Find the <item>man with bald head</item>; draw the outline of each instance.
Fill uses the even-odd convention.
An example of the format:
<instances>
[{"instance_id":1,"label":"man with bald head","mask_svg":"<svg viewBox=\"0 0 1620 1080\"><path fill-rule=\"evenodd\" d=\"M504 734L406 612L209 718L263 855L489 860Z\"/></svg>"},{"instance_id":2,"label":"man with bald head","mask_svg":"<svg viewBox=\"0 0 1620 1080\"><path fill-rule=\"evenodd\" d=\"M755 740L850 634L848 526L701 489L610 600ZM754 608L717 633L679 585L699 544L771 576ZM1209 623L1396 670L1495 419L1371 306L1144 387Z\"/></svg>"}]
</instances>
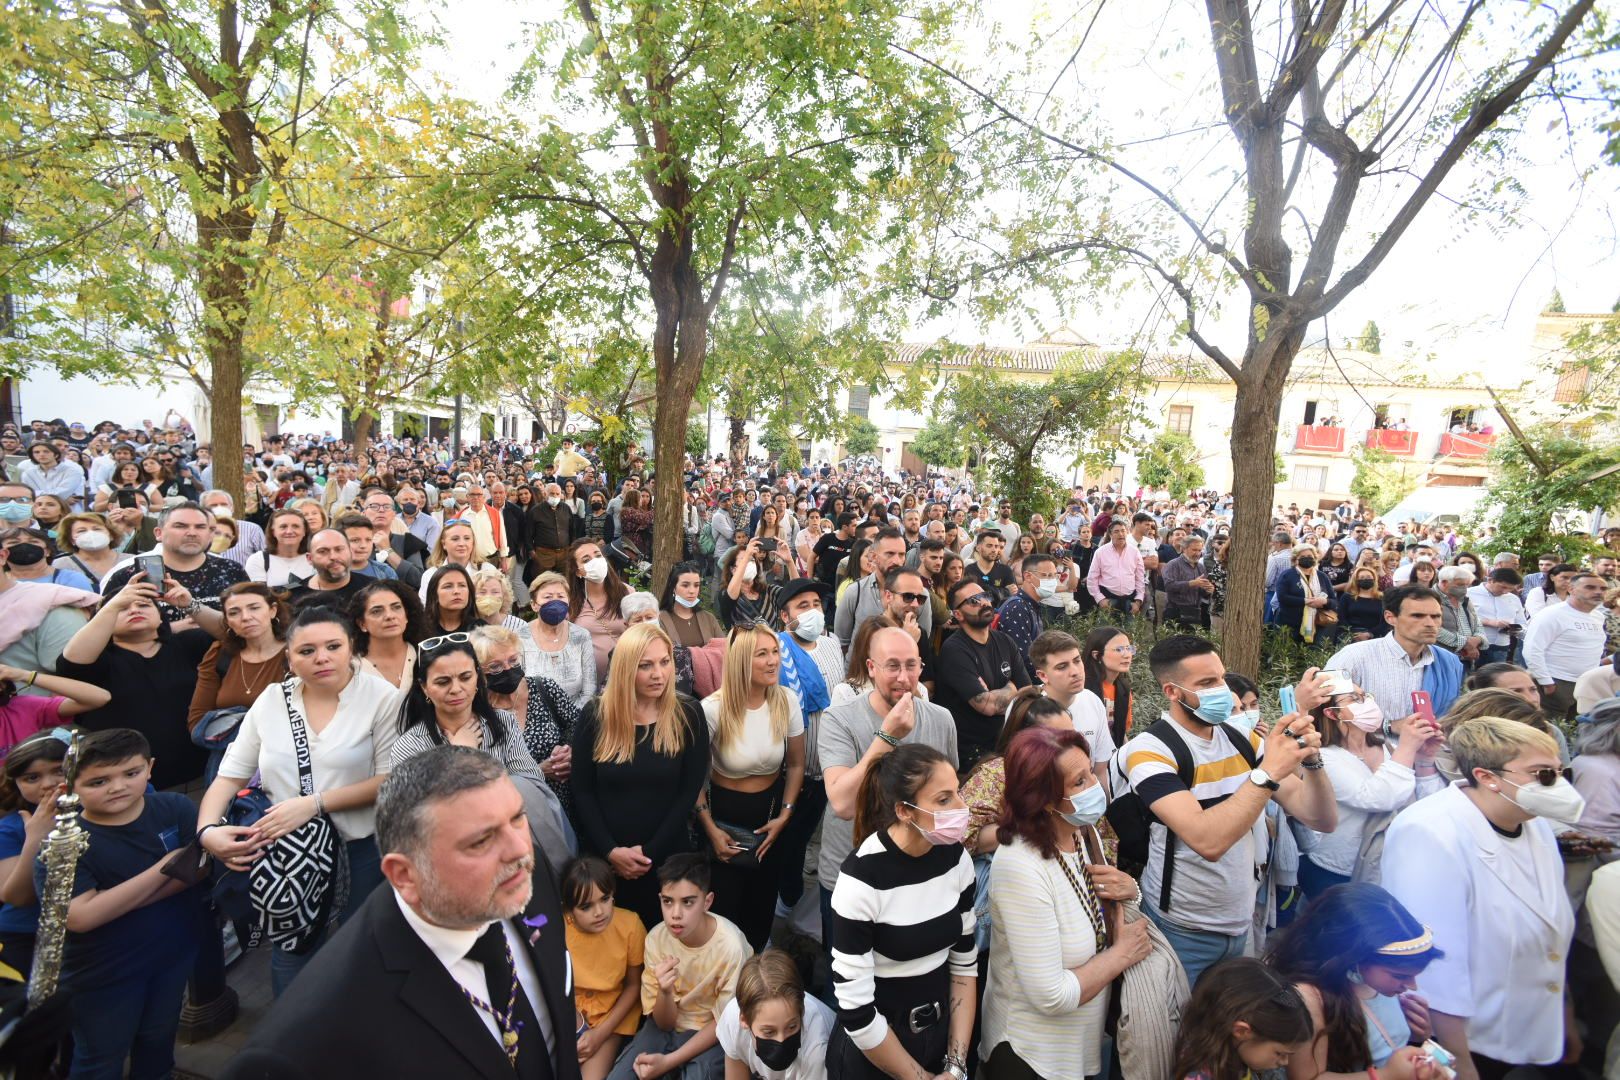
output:
<instances>
[{"instance_id":1,"label":"man with bald head","mask_svg":"<svg viewBox=\"0 0 1620 1080\"><path fill-rule=\"evenodd\" d=\"M347 611L350 599L373 579L351 573L351 548L345 533L336 529L322 529L309 540L308 557L315 572L310 578L296 584L288 593L288 601L297 611L316 604Z\"/></svg>"},{"instance_id":2,"label":"man with bald head","mask_svg":"<svg viewBox=\"0 0 1620 1080\"><path fill-rule=\"evenodd\" d=\"M872 763L904 743L923 743L941 751L954 765L958 762L957 731L950 711L917 697L923 668L917 644L904 629L889 626L875 631L870 641L866 673L873 689L854 700L830 707L823 713L817 736L817 751L831 812L823 820L818 868L823 926L831 923L831 895L842 865L853 848L853 820L860 787Z\"/></svg>"}]
</instances>

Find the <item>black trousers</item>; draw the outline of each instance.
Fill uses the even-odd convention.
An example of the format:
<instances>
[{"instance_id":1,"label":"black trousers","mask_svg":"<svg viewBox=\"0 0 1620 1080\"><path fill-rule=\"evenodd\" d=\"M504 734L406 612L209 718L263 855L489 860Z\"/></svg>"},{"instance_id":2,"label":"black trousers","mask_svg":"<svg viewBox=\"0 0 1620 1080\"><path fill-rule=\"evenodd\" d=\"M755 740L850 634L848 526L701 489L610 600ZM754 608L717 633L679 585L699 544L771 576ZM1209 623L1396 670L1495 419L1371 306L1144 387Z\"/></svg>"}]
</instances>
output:
<instances>
[{"instance_id":1,"label":"black trousers","mask_svg":"<svg viewBox=\"0 0 1620 1080\"><path fill-rule=\"evenodd\" d=\"M782 855L780 834L777 841L757 865L741 867L716 858L711 859L712 888L715 898L712 910L737 924L757 954L768 940L774 915ZM783 781L780 775L771 787L756 793L744 793L710 784L710 812L715 821L752 830L762 827L780 810Z\"/></svg>"},{"instance_id":2,"label":"black trousers","mask_svg":"<svg viewBox=\"0 0 1620 1080\"><path fill-rule=\"evenodd\" d=\"M897 1039L917 1063L930 1075L942 1073L949 1037L950 979L948 965L943 963L935 972L909 978L877 980L874 990L875 1007L885 1017ZM851 1042L842 1024L835 1024L828 1048L827 1063L829 1080L887 1080L887 1074L872 1064L863 1051ZM912 1030L910 1019L915 1009L935 1006L936 1020L918 1031Z\"/></svg>"}]
</instances>

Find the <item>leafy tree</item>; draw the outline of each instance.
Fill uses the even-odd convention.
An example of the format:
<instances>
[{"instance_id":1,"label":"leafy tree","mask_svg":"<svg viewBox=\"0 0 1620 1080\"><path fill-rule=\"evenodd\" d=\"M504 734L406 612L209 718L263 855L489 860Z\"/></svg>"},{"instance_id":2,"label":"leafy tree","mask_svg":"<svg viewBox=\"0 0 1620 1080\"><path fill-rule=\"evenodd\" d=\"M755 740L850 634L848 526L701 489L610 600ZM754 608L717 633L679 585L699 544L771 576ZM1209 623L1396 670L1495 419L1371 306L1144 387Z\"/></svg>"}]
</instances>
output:
<instances>
[{"instance_id":1,"label":"leafy tree","mask_svg":"<svg viewBox=\"0 0 1620 1080\"><path fill-rule=\"evenodd\" d=\"M1550 313L1561 314L1566 312L1566 306L1559 290L1555 288L1544 309L1544 313Z\"/></svg>"},{"instance_id":2,"label":"leafy tree","mask_svg":"<svg viewBox=\"0 0 1620 1080\"><path fill-rule=\"evenodd\" d=\"M849 418L843 442L846 452L852 456L859 457L875 454L879 447L880 437L878 429L868 418L858 416Z\"/></svg>"},{"instance_id":3,"label":"leafy tree","mask_svg":"<svg viewBox=\"0 0 1620 1080\"><path fill-rule=\"evenodd\" d=\"M1577 558L1597 550L1593 539L1570 522L1572 517L1595 508L1611 508L1620 502L1620 443L1607 442L1596 445L1551 424L1522 431L1522 437L1499 439L1491 451L1492 477L1476 513L1475 527L1494 523L1495 532L1484 546L1486 554L1510 550L1530 559L1543 552L1556 551L1566 558Z\"/></svg>"},{"instance_id":4,"label":"leafy tree","mask_svg":"<svg viewBox=\"0 0 1620 1080\"><path fill-rule=\"evenodd\" d=\"M654 425L656 468L655 581L659 583L682 552L681 459L688 414L704 377L712 327L737 273L779 262L772 279L865 305L872 247L885 238L884 209L925 170L948 170L953 157L944 136L955 120L938 75L915 64L894 46L929 48L945 43L957 7L935 2L901 5L888 0L859 0L837 5L801 0L744 5L683 0L574 0L569 15L543 28L517 89L546 85L548 121L495 182L521 216L519 224L561 305L594 314L625 281L636 281L647 318L657 394Z\"/></svg>"},{"instance_id":5,"label":"leafy tree","mask_svg":"<svg viewBox=\"0 0 1620 1080\"><path fill-rule=\"evenodd\" d=\"M1045 452L1073 453L1075 465L1098 469L1111 464L1116 453L1130 445L1128 434L1140 417L1139 395L1146 387L1137 356L1125 353L1102 357L1092 364L1079 352L1072 363L1062 365L1047 381L1018 380L987 366L978 366L956 376L936 401L937 421L956 427L989 469L990 486L1012 500L1018 514L1053 511L1052 491L1064 492L1039 464Z\"/></svg>"},{"instance_id":6,"label":"leafy tree","mask_svg":"<svg viewBox=\"0 0 1620 1080\"><path fill-rule=\"evenodd\" d=\"M1196 444L1190 436L1164 430L1146 447L1138 466L1139 480L1147 487L1167 490L1173 498L1182 499L1191 491L1201 487L1205 479L1205 472L1200 463Z\"/></svg>"},{"instance_id":7,"label":"leafy tree","mask_svg":"<svg viewBox=\"0 0 1620 1080\"><path fill-rule=\"evenodd\" d=\"M708 453L708 439L707 432L699 426L688 426L686 438L686 453L696 461L701 459Z\"/></svg>"},{"instance_id":8,"label":"leafy tree","mask_svg":"<svg viewBox=\"0 0 1620 1080\"><path fill-rule=\"evenodd\" d=\"M966 454L959 432L950 425L931 417L919 431L911 444L911 451L927 465L942 468L962 467Z\"/></svg>"},{"instance_id":9,"label":"leafy tree","mask_svg":"<svg viewBox=\"0 0 1620 1080\"><path fill-rule=\"evenodd\" d=\"M1198 123L1152 139L1154 151L1179 163L1155 177L1139 159L1140 119L1129 132L1099 131L1090 89L1068 113L1046 88L1086 71L1080 48L1062 48L1063 67L1031 72L1027 87L998 71L998 84L979 85L977 74L922 56L919 60L949 74L983 113L990 155L1012 126L1045 144L1044 154L1021 143L994 160L1024 211L1011 218L994 202L981 212L984 230L939 230L920 218L917 232L928 255L896 264L928 271L923 286L943 304L966 290L981 310L1027 310L1037 289L1063 300L1076 292L1063 267L1103 291L1115 278L1140 277L1164 293L1183 317L1176 330L1236 385L1231 437L1235 510L1225 631L1227 666L1253 677L1260 661L1263 572L1276 473L1264 467L1277 441L1280 407L1294 359L1312 326L1335 310L1381 267L1434 196L1466 160L1484 163L1473 196L1496 208L1517 190L1505 162L1533 104L1554 95L1579 108L1571 83L1595 66L1612 62L1613 50L1576 37L1586 23L1594 36L1611 32L1593 13L1596 0L1566 0L1534 6L1510 25L1494 19L1480 2L1445 17L1419 0L1396 0L1369 8L1343 2L1211 0L1195 7L1171 5L1166 20L1208 42L1210 79L1191 92L1220 124ZM1211 184L1211 201L1195 204L1179 162L1215 160L1228 183ZM1246 312L1247 332L1227 348L1214 339L1217 310Z\"/></svg>"},{"instance_id":10,"label":"leafy tree","mask_svg":"<svg viewBox=\"0 0 1620 1080\"><path fill-rule=\"evenodd\" d=\"M458 166L472 145L467 132L481 111L470 102L361 82L329 101L326 125L306 139L311 160L285 187L296 212L266 276L266 289L285 299L278 318L255 321L246 342L253 354L290 358L277 368L296 405L337 398L354 423L355 454L362 457L383 409L479 388L474 371L492 337L515 324L512 310L486 322L500 288L499 252L459 244L488 212L475 183L464 178Z\"/></svg>"},{"instance_id":11,"label":"leafy tree","mask_svg":"<svg viewBox=\"0 0 1620 1080\"><path fill-rule=\"evenodd\" d=\"M1364 327L1357 341L1357 347L1369 353L1376 354L1381 353L1381 338L1379 329L1375 321L1369 320Z\"/></svg>"},{"instance_id":12,"label":"leafy tree","mask_svg":"<svg viewBox=\"0 0 1620 1080\"><path fill-rule=\"evenodd\" d=\"M1289 481L1289 472L1283 454L1278 450L1274 450L1273 457L1274 466L1273 471L1273 485L1280 485Z\"/></svg>"},{"instance_id":13,"label":"leafy tree","mask_svg":"<svg viewBox=\"0 0 1620 1080\"><path fill-rule=\"evenodd\" d=\"M1363 446L1354 451L1355 472L1350 485L1350 493L1380 516L1418 489L1423 483L1425 468L1405 459L1399 458L1379 448Z\"/></svg>"},{"instance_id":14,"label":"leafy tree","mask_svg":"<svg viewBox=\"0 0 1620 1080\"><path fill-rule=\"evenodd\" d=\"M204 0L63 7L52 0L21 0L7 9L7 61L0 65L0 131L10 144L0 159L0 216L11 244L0 267L1 292L30 298L16 338L0 340L0 359L11 372L44 362L67 372L152 380L180 370L209 396L215 484L240 497L243 388L267 357L254 355L245 345L256 321L277 318L283 298L265 288L292 214L286 179L306 162L306 140L321 123L332 91L365 65L379 78L397 76L414 43L385 0L363 0L344 7Z\"/></svg>"}]
</instances>

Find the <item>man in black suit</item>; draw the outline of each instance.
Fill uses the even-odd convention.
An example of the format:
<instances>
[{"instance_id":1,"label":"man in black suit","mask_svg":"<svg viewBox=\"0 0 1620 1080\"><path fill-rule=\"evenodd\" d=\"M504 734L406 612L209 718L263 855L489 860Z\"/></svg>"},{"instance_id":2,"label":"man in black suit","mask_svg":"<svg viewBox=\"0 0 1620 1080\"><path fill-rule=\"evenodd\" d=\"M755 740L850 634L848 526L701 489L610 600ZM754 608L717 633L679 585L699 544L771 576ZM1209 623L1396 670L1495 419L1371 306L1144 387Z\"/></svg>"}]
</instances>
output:
<instances>
[{"instance_id":1,"label":"man in black suit","mask_svg":"<svg viewBox=\"0 0 1620 1080\"><path fill-rule=\"evenodd\" d=\"M389 887L377 889L358 912L319 952L264 1019L243 1051L229 1064L221 1080L315 1080L371 1076L484 1077L490 1080L578 1080L573 1001L565 952L565 932L557 889L544 860L535 860L521 796L497 758L470 748L444 744L402 763L385 782L377 798L376 835Z\"/></svg>"}]
</instances>

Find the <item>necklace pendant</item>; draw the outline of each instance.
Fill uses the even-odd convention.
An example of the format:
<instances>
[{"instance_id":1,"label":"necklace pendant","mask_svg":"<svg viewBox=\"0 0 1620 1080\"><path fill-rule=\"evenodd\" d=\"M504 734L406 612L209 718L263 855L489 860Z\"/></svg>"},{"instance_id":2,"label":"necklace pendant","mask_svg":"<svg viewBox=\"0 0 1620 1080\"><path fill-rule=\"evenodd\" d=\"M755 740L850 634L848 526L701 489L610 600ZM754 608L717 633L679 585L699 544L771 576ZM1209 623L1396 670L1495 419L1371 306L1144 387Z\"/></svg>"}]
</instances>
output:
<instances>
[{"instance_id":1,"label":"necklace pendant","mask_svg":"<svg viewBox=\"0 0 1620 1080\"><path fill-rule=\"evenodd\" d=\"M502 1038L503 1044L508 1051L514 1049L517 1045L519 1037L517 1031L513 1030L502 1031Z\"/></svg>"}]
</instances>

